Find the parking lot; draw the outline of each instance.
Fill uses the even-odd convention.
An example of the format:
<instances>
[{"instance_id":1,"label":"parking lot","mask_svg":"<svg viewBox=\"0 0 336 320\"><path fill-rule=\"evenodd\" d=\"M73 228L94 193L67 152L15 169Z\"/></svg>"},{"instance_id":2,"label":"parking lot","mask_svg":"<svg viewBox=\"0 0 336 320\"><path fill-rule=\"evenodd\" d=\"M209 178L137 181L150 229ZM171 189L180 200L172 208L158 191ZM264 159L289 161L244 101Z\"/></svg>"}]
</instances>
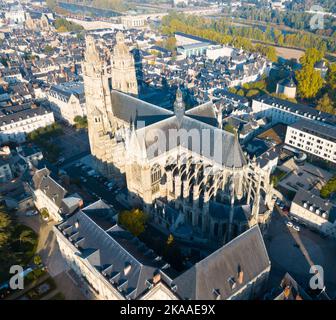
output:
<instances>
[{"instance_id":1,"label":"parking lot","mask_svg":"<svg viewBox=\"0 0 336 320\"><path fill-rule=\"evenodd\" d=\"M113 181L109 181L103 177L93 172L91 168L87 166L79 166L78 160L76 163L66 168L67 174L73 179L80 179L80 187L83 192L84 203L88 204L93 201L100 199L102 199L113 207L117 211L125 210L126 208L121 203L116 200L116 196L122 191Z\"/></svg>"},{"instance_id":2,"label":"parking lot","mask_svg":"<svg viewBox=\"0 0 336 320\"><path fill-rule=\"evenodd\" d=\"M288 272L304 287L308 287L309 281L313 275L309 273L311 265L319 265L323 267L324 271L324 277L326 288L326 292L332 297L336 297L336 241L324 238L318 234L300 225L300 231L298 232L293 228L286 225L288 218L277 208L273 212L272 222L268 231L265 241L272 265L269 286L271 288L278 286L285 273ZM298 225L294 221L293 225Z\"/></svg>"}]
</instances>

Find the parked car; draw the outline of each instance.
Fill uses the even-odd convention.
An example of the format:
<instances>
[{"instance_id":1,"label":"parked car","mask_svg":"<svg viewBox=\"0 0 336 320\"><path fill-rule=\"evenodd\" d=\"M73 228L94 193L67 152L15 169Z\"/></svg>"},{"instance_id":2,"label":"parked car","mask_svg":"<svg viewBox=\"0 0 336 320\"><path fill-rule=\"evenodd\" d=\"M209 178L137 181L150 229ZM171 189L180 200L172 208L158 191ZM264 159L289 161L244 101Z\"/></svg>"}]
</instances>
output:
<instances>
[{"instance_id":1,"label":"parked car","mask_svg":"<svg viewBox=\"0 0 336 320\"><path fill-rule=\"evenodd\" d=\"M37 210L31 210L27 211L25 215L28 216L35 216L39 213L38 212Z\"/></svg>"},{"instance_id":2,"label":"parked car","mask_svg":"<svg viewBox=\"0 0 336 320\"><path fill-rule=\"evenodd\" d=\"M298 232L300 232L300 227L297 225L293 225L293 229Z\"/></svg>"},{"instance_id":3,"label":"parked car","mask_svg":"<svg viewBox=\"0 0 336 320\"><path fill-rule=\"evenodd\" d=\"M293 223L289 221L287 221L286 225L289 227L293 227Z\"/></svg>"}]
</instances>

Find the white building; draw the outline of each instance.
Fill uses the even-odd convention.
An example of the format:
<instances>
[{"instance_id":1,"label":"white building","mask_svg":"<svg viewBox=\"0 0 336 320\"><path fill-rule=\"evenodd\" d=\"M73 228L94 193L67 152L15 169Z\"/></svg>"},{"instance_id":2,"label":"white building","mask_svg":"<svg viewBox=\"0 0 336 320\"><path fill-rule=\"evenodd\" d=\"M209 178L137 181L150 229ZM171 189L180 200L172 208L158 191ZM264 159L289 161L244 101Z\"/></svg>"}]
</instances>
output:
<instances>
[{"instance_id":1,"label":"white building","mask_svg":"<svg viewBox=\"0 0 336 320\"><path fill-rule=\"evenodd\" d=\"M8 12L5 12L5 19L9 20L10 23L21 24L25 21L25 13L21 5L16 5L18 6L12 6Z\"/></svg>"},{"instance_id":2,"label":"white building","mask_svg":"<svg viewBox=\"0 0 336 320\"><path fill-rule=\"evenodd\" d=\"M41 107L35 107L35 108L23 106L16 106L0 110L0 142L3 143L10 141L21 143L25 141L27 134L39 128L48 126L55 122L53 113L48 111Z\"/></svg>"},{"instance_id":3,"label":"white building","mask_svg":"<svg viewBox=\"0 0 336 320\"><path fill-rule=\"evenodd\" d=\"M78 207L82 206L83 203L81 198L77 195L67 195L67 190L58 183L50 176L50 172L46 167L35 172L33 179L33 184L31 187L32 194L33 196L34 204L39 211L42 211L43 209L47 209L50 218L55 221L62 221L64 215L73 213Z\"/></svg>"},{"instance_id":4,"label":"white building","mask_svg":"<svg viewBox=\"0 0 336 320\"><path fill-rule=\"evenodd\" d=\"M285 95L286 97L294 99L296 98L296 94L297 88L293 78L289 78L291 79L286 79L282 80L277 83L276 93L279 94Z\"/></svg>"},{"instance_id":5,"label":"white building","mask_svg":"<svg viewBox=\"0 0 336 320\"><path fill-rule=\"evenodd\" d=\"M300 190L296 195L292 202L290 210L290 214L294 216L299 219L299 221L305 224L309 227L313 228L326 235L332 238L336 239L336 207L329 201L323 199L309 192L310 191Z\"/></svg>"},{"instance_id":6,"label":"white building","mask_svg":"<svg viewBox=\"0 0 336 320\"><path fill-rule=\"evenodd\" d=\"M287 127L285 142L287 144L314 156L322 159L329 162L336 164L336 126L333 126L325 124L321 124L311 121L301 120Z\"/></svg>"},{"instance_id":7,"label":"white building","mask_svg":"<svg viewBox=\"0 0 336 320\"><path fill-rule=\"evenodd\" d=\"M57 85L52 86L49 91L47 95L52 110L56 118L63 120L73 125L75 123L73 119L77 116L85 117L86 113L84 87L83 83L68 82L63 84Z\"/></svg>"},{"instance_id":8,"label":"white building","mask_svg":"<svg viewBox=\"0 0 336 320\"><path fill-rule=\"evenodd\" d=\"M234 239L188 269L181 272L176 271L151 249L135 237L115 223L115 212L101 200L100 200L78 211L67 220L54 227L54 231L62 254L70 268L76 272L85 287L92 297L104 300L220 300L253 299L264 291L270 269L270 262L259 227L255 226Z\"/></svg>"},{"instance_id":9,"label":"white building","mask_svg":"<svg viewBox=\"0 0 336 320\"><path fill-rule=\"evenodd\" d=\"M125 27L123 28L129 29L143 27L145 26L146 20L144 16L129 15L127 16L123 16L120 18L121 22L121 24Z\"/></svg>"},{"instance_id":10,"label":"white building","mask_svg":"<svg viewBox=\"0 0 336 320\"><path fill-rule=\"evenodd\" d=\"M9 181L13 179L13 177L11 169L8 161L6 161L6 158L1 156L0 157L0 183L4 183Z\"/></svg>"},{"instance_id":11,"label":"white building","mask_svg":"<svg viewBox=\"0 0 336 320\"><path fill-rule=\"evenodd\" d=\"M266 95L262 96L262 97L254 99L252 103L252 112L258 117L265 117L269 118L272 122L272 124L283 123L288 125L300 120L310 120L317 123L330 123L335 125L336 121L335 116L328 113L324 113L306 105L298 104L294 103L274 97Z\"/></svg>"},{"instance_id":12,"label":"white building","mask_svg":"<svg viewBox=\"0 0 336 320\"><path fill-rule=\"evenodd\" d=\"M231 57L234 51L234 48L226 46L217 45L213 45L213 46L207 48L206 51L206 55L208 59L215 60L220 57Z\"/></svg>"}]
</instances>

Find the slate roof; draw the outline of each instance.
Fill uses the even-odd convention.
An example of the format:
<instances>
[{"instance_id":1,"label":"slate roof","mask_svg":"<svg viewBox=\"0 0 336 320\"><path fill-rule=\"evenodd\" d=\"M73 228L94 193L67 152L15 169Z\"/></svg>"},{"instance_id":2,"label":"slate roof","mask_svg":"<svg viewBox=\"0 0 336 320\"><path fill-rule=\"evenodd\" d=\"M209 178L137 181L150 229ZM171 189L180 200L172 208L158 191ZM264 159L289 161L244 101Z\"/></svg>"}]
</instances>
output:
<instances>
[{"instance_id":1,"label":"slate roof","mask_svg":"<svg viewBox=\"0 0 336 320\"><path fill-rule=\"evenodd\" d=\"M67 191L53 179L50 176L50 171L46 168L36 171L32 179L33 179L34 188L35 190L39 189L40 190L46 194L48 198L55 202L55 203L57 207L61 207L63 198L64 198L67 193Z\"/></svg>"},{"instance_id":2,"label":"slate roof","mask_svg":"<svg viewBox=\"0 0 336 320\"><path fill-rule=\"evenodd\" d=\"M229 299L252 280L270 268L270 262L260 230L258 226L254 227L246 231L204 259L176 278L173 283L177 288L176 292L182 299L201 300L215 300L219 296L213 291L216 290L220 295L220 299L225 300ZM238 277L239 271L243 271L243 279L242 283L238 283ZM232 288L229 279L233 280L236 285Z\"/></svg>"},{"instance_id":3,"label":"slate roof","mask_svg":"<svg viewBox=\"0 0 336 320\"><path fill-rule=\"evenodd\" d=\"M144 121L146 125L149 125L165 119L169 117L173 116L173 112L167 110L155 105L146 102L131 96L118 91L112 90L112 108L114 116L128 123L136 121Z\"/></svg>"},{"instance_id":4,"label":"slate roof","mask_svg":"<svg viewBox=\"0 0 336 320\"><path fill-rule=\"evenodd\" d=\"M15 112L9 112L14 109L11 107L6 107L5 109L1 109L0 112L0 126L12 123L13 122L17 122L22 120L40 115L43 115L49 113L47 110L42 107L31 108L23 109L19 111Z\"/></svg>"},{"instance_id":5,"label":"slate roof","mask_svg":"<svg viewBox=\"0 0 336 320\"><path fill-rule=\"evenodd\" d=\"M289 126L291 127L298 130L314 135L318 136L324 139L336 142L336 125L334 126L322 123L318 123L310 121L304 120L300 120Z\"/></svg>"},{"instance_id":6,"label":"slate roof","mask_svg":"<svg viewBox=\"0 0 336 320\"><path fill-rule=\"evenodd\" d=\"M293 200L293 202L302 207L304 207L305 202L307 206L307 208L306 209L311 211L310 207L311 205L313 210L312 212L317 214L319 215L326 214L326 218L325 219L332 223L334 223L336 219L336 206L333 205L333 203L307 191L303 189L300 189L300 192L297 192ZM317 213L316 212L317 208L321 212Z\"/></svg>"},{"instance_id":7,"label":"slate roof","mask_svg":"<svg viewBox=\"0 0 336 320\"><path fill-rule=\"evenodd\" d=\"M92 215L95 215L94 211L107 206L100 201L93 204L77 212L64 222L57 226L60 231L77 247L81 254L82 258L86 260L101 273L103 277L123 295L127 298L134 299L138 297L147 290L147 285L146 280L151 281L153 277L162 266L166 264L164 261L156 259L157 257L152 251L136 238L116 224L106 230L92 220ZM128 265L129 271L125 269Z\"/></svg>"},{"instance_id":8,"label":"slate roof","mask_svg":"<svg viewBox=\"0 0 336 320\"><path fill-rule=\"evenodd\" d=\"M294 103L292 102L267 95L260 96L254 100L259 101L279 109L283 109L285 106L290 112L309 117L309 115L312 119L317 118L315 119L322 122L330 123L336 125L336 117L331 114L319 111L309 106L301 104Z\"/></svg>"},{"instance_id":9,"label":"slate roof","mask_svg":"<svg viewBox=\"0 0 336 320\"><path fill-rule=\"evenodd\" d=\"M132 122L145 121L145 127L140 128L136 131L136 135L144 139L139 141L141 146L143 142L147 151L154 151L149 148L158 142L158 130L165 135L166 145L161 145L161 149L151 153L146 154L151 159L179 145L183 146L190 150L199 151L204 155L215 159L216 162L227 167L242 167L247 163L237 137L229 132L216 128L215 121L216 116L212 102L209 102L197 107L191 109L187 111L180 121L173 112L143 101L131 96L118 91L112 90L112 108L114 116L128 123ZM198 143L195 139L189 139L186 141L177 138L180 129L186 130L189 134L197 130L200 138L205 132L209 132L210 141L203 143L201 138ZM222 152L217 152L220 150L219 146L222 146Z\"/></svg>"}]
</instances>

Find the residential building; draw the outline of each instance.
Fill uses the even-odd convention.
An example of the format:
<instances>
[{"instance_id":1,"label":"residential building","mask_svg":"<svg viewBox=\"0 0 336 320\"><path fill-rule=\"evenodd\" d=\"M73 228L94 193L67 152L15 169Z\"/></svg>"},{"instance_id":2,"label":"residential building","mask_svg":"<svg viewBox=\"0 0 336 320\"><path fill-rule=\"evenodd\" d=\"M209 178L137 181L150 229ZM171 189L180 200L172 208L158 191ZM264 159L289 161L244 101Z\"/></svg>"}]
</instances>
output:
<instances>
[{"instance_id":1,"label":"residential building","mask_svg":"<svg viewBox=\"0 0 336 320\"><path fill-rule=\"evenodd\" d=\"M115 223L115 213L102 199L77 212L68 219L53 228L62 254L68 264L78 275L86 289L98 299L109 300L202 300L220 300L253 299L261 296L265 289L270 269L270 262L260 230L255 226L216 251L187 270L179 272L174 269L152 250L135 237Z\"/></svg>"},{"instance_id":2,"label":"residential building","mask_svg":"<svg viewBox=\"0 0 336 320\"><path fill-rule=\"evenodd\" d=\"M285 143L298 149L303 151L308 154L314 157L336 164L336 126L332 126L327 124L304 120L302 120L289 125L287 128Z\"/></svg>"},{"instance_id":3,"label":"residential building","mask_svg":"<svg viewBox=\"0 0 336 320\"><path fill-rule=\"evenodd\" d=\"M234 48L226 46L216 45L215 45L208 47L206 50L206 55L208 59L214 60L218 59L220 57L230 57L233 55L234 49Z\"/></svg>"},{"instance_id":4,"label":"residential building","mask_svg":"<svg viewBox=\"0 0 336 320\"><path fill-rule=\"evenodd\" d=\"M309 120L314 122L327 123L335 125L336 123L336 117L331 114L322 112L315 109L306 105L294 103L286 100L281 99L267 95L254 99L252 103L252 111L256 116L261 117L267 117L271 120L272 124L283 123L289 125L303 119Z\"/></svg>"},{"instance_id":5,"label":"residential building","mask_svg":"<svg viewBox=\"0 0 336 320\"><path fill-rule=\"evenodd\" d=\"M303 223L310 228L314 229L327 236L331 238L336 239L336 206L330 201L322 198L308 191L302 189L298 192L297 192L292 202L290 209L290 214L298 219L302 223Z\"/></svg>"},{"instance_id":6,"label":"residential building","mask_svg":"<svg viewBox=\"0 0 336 320\"><path fill-rule=\"evenodd\" d=\"M8 161L6 156L2 156L1 154L0 159L0 183L4 183L9 181L13 179L13 176L10 165Z\"/></svg>"},{"instance_id":7,"label":"residential building","mask_svg":"<svg viewBox=\"0 0 336 320\"><path fill-rule=\"evenodd\" d=\"M26 140L26 135L31 132L39 128L48 126L54 123L54 116L52 112L48 111L42 107L35 107L29 104L21 105L4 108L0 109L0 139L1 143L5 143L11 141L21 143Z\"/></svg>"},{"instance_id":8,"label":"residential building","mask_svg":"<svg viewBox=\"0 0 336 320\"><path fill-rule=\"evenodd\" d=\"M48 100L50 102L50 106L56 118L64 121L72 125L75 123L74 120L76 116L84 117L86 114L85 99L84 90L84 86L82 82L68 82L52 86L47 94Z\"/></svg>"},{"instance_id":9,"label":"residential building","mask_svg":"<svg viewBox=\"0 0 336 320\"><path fill-rule=\"evenodd\" d=\"M293 78L289 78L291 79L284 79L278 82L277 84L276 93L282 95L283 95L289 98L294 99L296 98L296 94L297 88Z\"/></svg>"},{"instance_id":10,"label":"residential building","mask_svg":"<svg viewBox=\"0 0 336 320\"><path fill-rule=\"evenodd\" d=\"M50 176L50 171L46 168L44 168L36 171L32 179L31 191L32 193L35 207L40 211L46 209L49 215L49 218L55 221L62 221L65 216L72 213L81 206L82 206L83 202L81 198L76 194L72 195L68 195L68 191L64 188Z\"/></svg>"},{"instance_id":11,"label":"residential building","mask_svg":"<svg viewBox=\"0 0 336 320\"><path fill-rule=\"evenodd\" d=\"M26 146L21 146L16 148L17 151L19 156L20 157L24 160L29 167L31 169L37 166L39 161L41 161L43 159L43 155L41 151L37 147L30 145L24 145Z\"/></svg>"},{"instance_id":12,"label":"residential building","mask_svg":"<svg viewBox=\"0 0 336 320\"><path fill-rule=\"evenodd\" d=\"M129 15L125 16L121 16L120 21L121 19L121 24L125 27L123 28L130 29L135 28L144 27L146 22L146 18L143 16L132 15Z\"/></svg>"}]
</instances>

